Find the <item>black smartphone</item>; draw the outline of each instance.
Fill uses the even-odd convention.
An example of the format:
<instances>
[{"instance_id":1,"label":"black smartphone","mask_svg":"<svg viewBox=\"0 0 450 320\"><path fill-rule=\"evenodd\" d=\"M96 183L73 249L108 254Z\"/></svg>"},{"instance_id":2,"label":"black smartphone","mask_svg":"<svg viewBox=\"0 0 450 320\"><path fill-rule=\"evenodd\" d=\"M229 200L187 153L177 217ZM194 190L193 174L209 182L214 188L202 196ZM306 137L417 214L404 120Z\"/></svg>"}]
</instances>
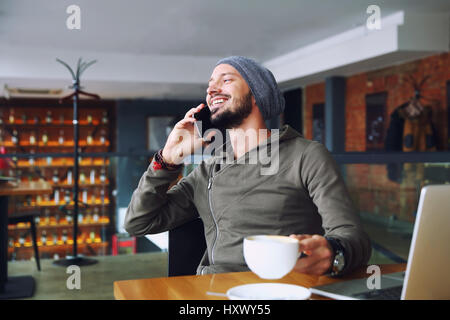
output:
<instances>
[{"instance_id":1,"label":"black smartphone","mask_svg":"<svg viewBox=\"0 0 450 320\"><path fill-rule=\"evenodd\" d=\"M196 120L197 120L194 124L195 127L200 137L204 138L204 134L207 130L212 128L211 117L211 113L209 108L205 102L205 106L201 110L193 115ZM199 124L200 120L201 122L201 127Z\"/></svg>"}]
</instances>

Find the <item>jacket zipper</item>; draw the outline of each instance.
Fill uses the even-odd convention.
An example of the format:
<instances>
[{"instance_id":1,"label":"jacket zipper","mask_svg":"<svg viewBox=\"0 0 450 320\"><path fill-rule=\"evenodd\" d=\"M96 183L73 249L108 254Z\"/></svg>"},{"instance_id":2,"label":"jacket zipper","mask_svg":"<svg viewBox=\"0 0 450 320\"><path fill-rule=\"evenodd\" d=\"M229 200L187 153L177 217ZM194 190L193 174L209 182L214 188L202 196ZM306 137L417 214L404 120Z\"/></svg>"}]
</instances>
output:
<instances>
[{"instance_id":1,"label":"jacket zipper","mask_svg":"<svg viewBox=\"0 0 450 320\"><path fill-rule=\"evenodd\" d=\"M214 249L218 238L219 232L219 230L217 222L215 218L212 206L212 191L211 189L213 180L212 176L212 172L211 171L210 176L208 182L208 198L211 215L213 219L216 229L216 235L211 251L211 263L214 264Z\"/></svg>"}]
</instances>

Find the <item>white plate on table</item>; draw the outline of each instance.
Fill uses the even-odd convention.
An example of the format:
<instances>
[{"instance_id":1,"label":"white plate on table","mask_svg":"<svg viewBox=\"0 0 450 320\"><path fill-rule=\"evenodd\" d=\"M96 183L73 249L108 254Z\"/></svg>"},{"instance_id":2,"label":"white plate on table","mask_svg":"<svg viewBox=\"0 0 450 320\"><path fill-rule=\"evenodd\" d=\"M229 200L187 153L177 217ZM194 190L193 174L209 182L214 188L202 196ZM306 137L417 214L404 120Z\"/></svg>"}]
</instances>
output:
<instances>
[{"instance_id":1,"label":"white plate on table","mask_svg":"<svg viewBox=\"0 0 450 320\"><path fill-rule=\"evenodd\" d=\"M254 284L249 284L237 286L232 288L227 291L227 297L231 300L307 300L311 295L310 290L304 287L296 285L279 283L256 283Z\"/></svg>"}]
</instances>

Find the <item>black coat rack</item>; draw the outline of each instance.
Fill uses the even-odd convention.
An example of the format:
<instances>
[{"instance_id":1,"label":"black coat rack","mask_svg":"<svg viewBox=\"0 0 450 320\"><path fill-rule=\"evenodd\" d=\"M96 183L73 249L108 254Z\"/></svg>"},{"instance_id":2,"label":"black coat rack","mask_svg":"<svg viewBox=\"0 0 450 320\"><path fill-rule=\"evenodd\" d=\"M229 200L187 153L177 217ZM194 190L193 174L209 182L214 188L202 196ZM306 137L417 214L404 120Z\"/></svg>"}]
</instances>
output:
<instances>
[{"instance_id":1,"label":"black coat rack","mask_svg":"<svg viewBox=\"0 0 450 320\"><path fill-rule=\"evenodd\" d=\"M74 176L73 199L74 203L73 218L73 256L68 256L64 259L55 260L53 264L61 266L77 265L80 266L91 265L97 263L97 260L90 258L86 258L78 254L77 238L78 236L78 222L79 202L78 198L79 184L78 180L79 178L79 134L78 111L78 106L79 96L82 95L97 99L101 98L97 95L83 91L80 85L80 78L82 73L90 66L96 62L96 60L87 63L82 61L82 58L79 58L76 71L75 73L68 64L59 59L55 59L67 68L71 74L73 86L68 87L74 90L72 93L64 97L59 100L60 103L67 100L72 99L73 101L73 115L74 137Z\"/></svg>"}]
</instances>

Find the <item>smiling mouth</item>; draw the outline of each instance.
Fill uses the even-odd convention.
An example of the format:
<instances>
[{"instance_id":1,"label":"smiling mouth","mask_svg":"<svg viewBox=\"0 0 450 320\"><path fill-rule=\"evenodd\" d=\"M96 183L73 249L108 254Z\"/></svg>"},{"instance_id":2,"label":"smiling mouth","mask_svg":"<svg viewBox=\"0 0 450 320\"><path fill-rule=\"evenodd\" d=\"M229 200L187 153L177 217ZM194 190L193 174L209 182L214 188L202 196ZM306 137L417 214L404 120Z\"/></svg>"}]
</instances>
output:
<instances>
[{"instance_id":1,"label":"smiling mouth","mask_svg":"<svg viewBox=\"0 0 450 320\"><path fill-rule=\"evenodd\" d=\"M228 98L222 97L218 98L216 98L212 99L210 106L211 112L214 113L225 104L228 100Z\"/></svg>"}]
</instances>

